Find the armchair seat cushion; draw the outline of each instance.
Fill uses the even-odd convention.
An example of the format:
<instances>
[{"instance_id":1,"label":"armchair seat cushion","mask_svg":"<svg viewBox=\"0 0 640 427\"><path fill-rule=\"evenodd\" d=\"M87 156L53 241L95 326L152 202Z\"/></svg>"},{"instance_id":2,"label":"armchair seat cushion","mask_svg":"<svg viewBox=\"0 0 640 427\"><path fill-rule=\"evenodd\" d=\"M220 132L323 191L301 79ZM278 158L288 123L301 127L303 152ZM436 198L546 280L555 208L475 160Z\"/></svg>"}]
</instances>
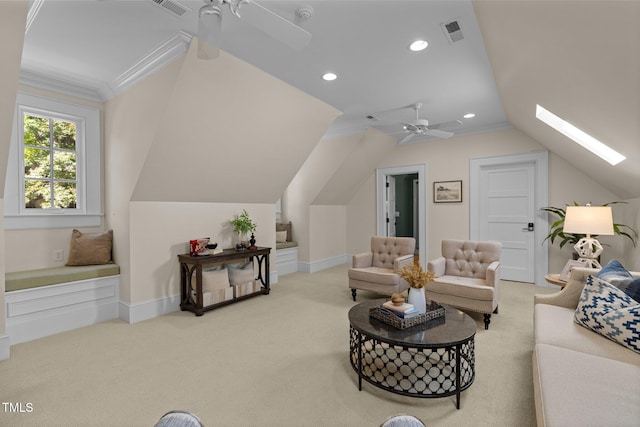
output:
<instances>
[{"instance_id":1,"label":"armchair seat cushion","mask_svg":"<svg viewBox=\"0 0 640 427\"><path fill-rule=\"evenodd\" d=\"M415 238L403 237L372 236L371 241L371 251L354 254L352 258L352 268L348 270L349 286L354 302L356 298L356 290L365 290L386 295L390 295L401 292L409 288L409 284L399 276L398 272L407 264L413 263L415 244Z\"/></svg>"},{"instance_id":2,"label":"armchair seat cushion","mask_svg":"<svg viewBox=\"0 0 640 427\"><path fill-rule=\"evenodd\" d=\"M394 273L392 269L377 267L366 267L364 268L351 268L348 273L348 278L356 280L374 283L382 285L397 286L399 282L399 274Z\"/></svg>"},{"instance_id":3,"label":"armchair seat cushion","mask_svg":"<svg viewBox=\"0 0 640 427\"><path fill-rule=\"evenodd\" d=\"M486 301L491 301L494 299L495 291L493 287L487 286L485 279L445 275L437 278L428 283L427 287L429 292L433 293L448 294L454 293L457 297Z\"/></svg>"}]
</instances>

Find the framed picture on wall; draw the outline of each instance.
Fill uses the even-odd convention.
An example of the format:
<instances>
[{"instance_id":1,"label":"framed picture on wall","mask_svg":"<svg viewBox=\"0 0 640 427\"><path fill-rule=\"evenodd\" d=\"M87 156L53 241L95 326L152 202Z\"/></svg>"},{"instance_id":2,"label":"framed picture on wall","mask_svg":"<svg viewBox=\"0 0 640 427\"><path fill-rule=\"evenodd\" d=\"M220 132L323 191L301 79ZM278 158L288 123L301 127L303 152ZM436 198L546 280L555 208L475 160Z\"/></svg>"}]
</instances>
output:
<instances>
[{"instance_id":1,"label":"framed picture on wall","mask_svg":"<svg viewBox=\"0 0 640 427\"><path fill-rule=\"evenodd\" d=\"M456 180L454 181L434 181L433 186L434 203L453 203L462 202L462 180Z\"/></svg>"}]
</instances>

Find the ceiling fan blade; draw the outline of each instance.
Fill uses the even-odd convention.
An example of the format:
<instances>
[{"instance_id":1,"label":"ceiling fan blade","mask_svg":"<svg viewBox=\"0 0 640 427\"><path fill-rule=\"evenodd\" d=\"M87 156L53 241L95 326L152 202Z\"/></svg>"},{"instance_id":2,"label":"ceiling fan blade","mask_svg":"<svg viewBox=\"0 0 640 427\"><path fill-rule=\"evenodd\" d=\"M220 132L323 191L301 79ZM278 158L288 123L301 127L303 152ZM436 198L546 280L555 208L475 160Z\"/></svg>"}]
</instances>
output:
<instances>
[{"instance_id":1,"label":"ceiling fan blade","mask_svg":"<svg viewBox=\"0 0 640 427\"><path fill-rule=\"evenodd\" d=\"M300 50L306 47L311 39L312 35L307 31L279 15L252 1L242 2L241 8L239 8L238 13L242 20L262 31L266 34L296 50Z\"/></svg>"},{"instance_id":2,"label":"ceiling fan blade","mask_svg":"<svg viewBox=\"0 0 640 427\"><path fill-rule=\"evenodd\" d=\"M219 48L221 43L222 29L222 11L216 4L208 4L200 8L199 12L198 31L198 58L203 59L213 59L219 57Z\"/></svg>"},{"instance_id":3,"label":"ceiling fan blade","mask_svg":"<svg viewBox=\"0 0 640 427\"><path fill-rule=\"evenodd\" d=\"M449 138L455 134L453 132L449 132L436 129L428 129L423 133L426 135L432 136L444 139Z\"/></svg>"},{"instance_id":4,"label":"ceiling fan blade","mask_svg":"<svg viewBox=\"0 0 640 427\"><path fill-rule=\"evenodd\" d=\"M416 134L412 133L409 133L409 134L399 141L398 140L398 145L400 145L408 142L415 137Z\"/></svg>"},{"instance_id":5,"label":"ceiling fan blade","mask_svg":"<svg viewBox=\"0 0 640 427\"><path fill-rule=\"evenodd\" d=\"M463 122L459 120L455 120L453 121L443 122L431 125L429 125L429 129L446 130L451 130L456 129L462 126Z\"/></svg>"}]
</instances>

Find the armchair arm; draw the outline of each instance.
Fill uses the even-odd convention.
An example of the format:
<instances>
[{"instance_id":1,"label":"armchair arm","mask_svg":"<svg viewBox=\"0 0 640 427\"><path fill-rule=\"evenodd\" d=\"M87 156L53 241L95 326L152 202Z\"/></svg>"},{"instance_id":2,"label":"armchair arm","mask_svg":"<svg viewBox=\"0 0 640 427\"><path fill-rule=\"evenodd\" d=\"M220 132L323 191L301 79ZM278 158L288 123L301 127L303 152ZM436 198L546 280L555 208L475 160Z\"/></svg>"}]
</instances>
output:
<instances>
[{"instance_id":1,"label":"armchair arm","mask_svg":"<svg viewBox=\"0 0 640 427\"><path fill-rule=\"evenodd\" d=\"M500 279L500 261L495 261L488 266L486 272L486 284L495 288Z\"/></svg>"},{"instance_id":2,"label":"armchair arm","mask_svg":"<svg viewBox=\"0 0 640 427\"><path fill-rule=\"evenodd\" d=\"M358 268L371 267L373 258L373 253L369 252L354 254L352 258L352 268Z\"/></svg>"},{"instance_id":3,"label":"armchair arm","mask_svg":"<svg viewBox=\"0 0 640 427\"><path fill-rule=\"evenodd\" d=\"M445 275L446 261L444 257L439 257L437 258L432 260L428 262L427 267L427 271L430 271L434 273L436 277L439 277Z\"/></svg>"},{"instance_id":4,"label":"armchair arm","mask_svg":"<svg viewBox=\"0 0 640 427\"><path fill-rule=\"evenodd\" d=\"M581 267L577 267L572 269L570 278L564 288L558 292L550 294L536 294L534 297L534 304L549 304L572 309L576 308L584 286L589 275L595 275L599 270L597 269Z\"/></svg>"},{"instance_id":5,"label":"armchair arm","mask_svg":"<svg viewBox=\"0 0 640 427\"><path fill-rule=\"evenodd\" d=\"M393 267L394 272L398 272L400 270L406 265L413 263L414 257L413 253L408 255L400 256L396 258L395 257L394 264L394 269Z\"/></svg>"}]
</instances>

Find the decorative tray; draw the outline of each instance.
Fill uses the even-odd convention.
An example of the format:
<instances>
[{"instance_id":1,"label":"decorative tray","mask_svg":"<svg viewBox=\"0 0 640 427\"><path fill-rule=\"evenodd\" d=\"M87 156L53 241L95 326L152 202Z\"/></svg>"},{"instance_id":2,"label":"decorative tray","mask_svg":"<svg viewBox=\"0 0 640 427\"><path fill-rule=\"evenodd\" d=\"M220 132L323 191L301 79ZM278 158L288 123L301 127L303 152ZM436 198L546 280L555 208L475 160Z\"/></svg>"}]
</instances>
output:
<instances>
[{"instance_id":1,"label":"decorative tray","mask_svg":"<svg viewBox=\"0 0 640 427\"><path fill-rule=\"evenodd\" d=\"M391 311L381 306L374 306L369 309L369 315L374 318L383 322L384 323L399 329L404 329L431 321L437 319L442 321L440 322L432 322L439 324L444 323L445 309L434 301L427 302L426 313L407 318L403 318L395 314Z\"/></svg>"}]
</instances>

